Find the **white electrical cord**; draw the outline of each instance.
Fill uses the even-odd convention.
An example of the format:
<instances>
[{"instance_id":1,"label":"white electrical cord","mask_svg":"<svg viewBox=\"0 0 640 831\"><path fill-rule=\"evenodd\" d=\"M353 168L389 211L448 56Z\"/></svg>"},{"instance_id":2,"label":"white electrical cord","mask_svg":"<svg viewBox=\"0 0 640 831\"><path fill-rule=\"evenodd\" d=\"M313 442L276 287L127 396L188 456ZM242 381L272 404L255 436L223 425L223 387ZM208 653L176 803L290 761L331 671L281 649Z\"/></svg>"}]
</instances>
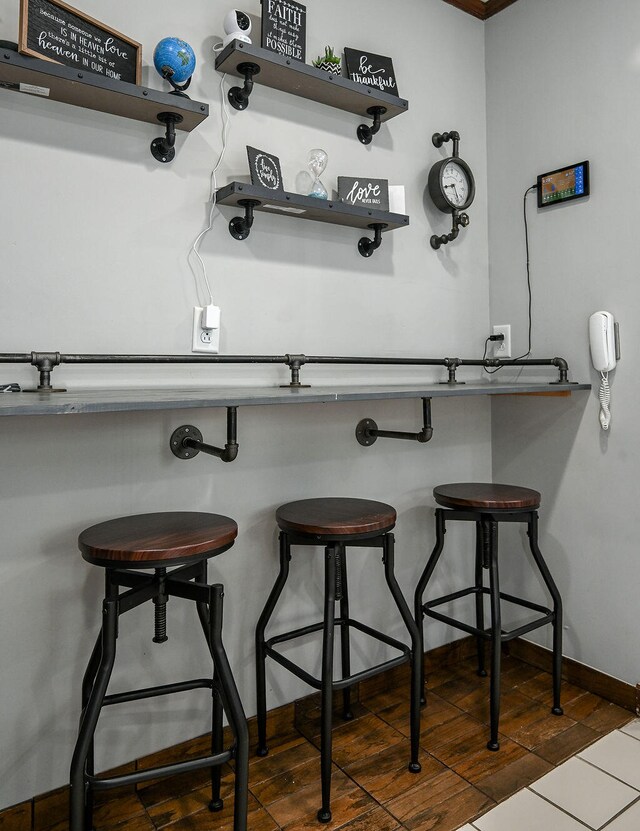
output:
<instances>
[{"instance_id":1,"label":"white electrical cord","mask_svg":"<svg viewBox=\"0 0 640 831\"><path fill-rule=\"evenodd\" d=\"M193 253L200 264L202 274L210 299L209 303L213 306L214 302L213 293L208 278L205 264L199 253L199 248L200 244L208 232L212 229L216 208L216 199L217 183L216 174L224 158L227 146L230 117L227 105L227 101L224 91L224 82L226 78L226 73L222 75L220 84L221 104L223 115L222 148L216 164L211 172L210 191L209 200L211 204L209 215L209 221L207 226L196 238L189 252L188 257Z\"/></svg>"},{"instance_id":2,"label":"white electrical cord","mask_svg":"<svg viewBox=\"0 0 640 831\"><path fill-rule=\"evenodd\" d=\"M608 372L601 372L601 384L599 392L600 408L599 418L602 429L606 431L609 427L611 419L610 406L610 390L608 378Z\"/></svg>"}]
</instances>

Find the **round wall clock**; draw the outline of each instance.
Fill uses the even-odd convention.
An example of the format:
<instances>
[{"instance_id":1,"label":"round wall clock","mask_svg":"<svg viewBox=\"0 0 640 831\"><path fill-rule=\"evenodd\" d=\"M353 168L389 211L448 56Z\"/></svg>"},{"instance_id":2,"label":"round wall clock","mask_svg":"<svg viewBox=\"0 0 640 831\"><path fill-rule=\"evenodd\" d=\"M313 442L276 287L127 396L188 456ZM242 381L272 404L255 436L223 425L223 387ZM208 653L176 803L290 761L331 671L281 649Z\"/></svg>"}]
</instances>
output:
<instances>
[{"instance_id":1,"label":"round wall clock","mask_svg":"<svg viewBox=\"0 0 640 831\"><path fill-rule=\"evenodd\" d=\"M428 178L428 190L434 204L441 212L453 214L453 225L450 233L442 236L431 236L431 245L435 250L457 238L460 227L466 227L469 223L469 216L464 212L472 203L475 196L475 180L470 167L459 155L459 133L452 131L447 133L433 135L432 142L438 148L448 141L453 141L453 156L437 162L430 170Z\"/></svg>"}]
</instances>

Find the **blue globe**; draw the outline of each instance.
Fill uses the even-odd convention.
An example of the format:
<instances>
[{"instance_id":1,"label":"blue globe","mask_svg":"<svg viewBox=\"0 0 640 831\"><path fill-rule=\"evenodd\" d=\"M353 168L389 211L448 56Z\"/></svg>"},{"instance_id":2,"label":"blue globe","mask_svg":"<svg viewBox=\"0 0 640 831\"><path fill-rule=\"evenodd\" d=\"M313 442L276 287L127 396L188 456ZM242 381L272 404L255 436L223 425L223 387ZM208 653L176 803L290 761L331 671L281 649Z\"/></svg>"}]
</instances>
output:
<instances>
[{"instance_id":1,"label":"blue globe","mask_svg":"<svg viewBox=\"0 0 640 831\"><path fill-rule=\"evenodd\" d=\"M196 61L195 54L191 46L185 41L175 37L168 37L161 40L155 48L153 59L156 70L162 77L169 76L174 83L180 84L188 80L195 70Z\"/></svg>"}]
</instances>

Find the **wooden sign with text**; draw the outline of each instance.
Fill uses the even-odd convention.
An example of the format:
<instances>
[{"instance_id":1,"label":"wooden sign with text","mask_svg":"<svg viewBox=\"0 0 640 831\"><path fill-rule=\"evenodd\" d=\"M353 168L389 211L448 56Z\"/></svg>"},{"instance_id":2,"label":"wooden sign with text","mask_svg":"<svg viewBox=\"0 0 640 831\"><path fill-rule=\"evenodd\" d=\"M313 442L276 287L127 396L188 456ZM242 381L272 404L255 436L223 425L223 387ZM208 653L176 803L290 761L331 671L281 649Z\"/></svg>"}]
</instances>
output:
<instances>
[{"instance_id":1,"label":"wooden sign with text","mask_svg":"<svg viewBox=\"0 0 640 831\"><path fill-rule=\"evenodd\" d=\"M247 146L247 150L252 184L262 186L275 191L283 191L282 176L279 159L272 155L249 146Z\"/></svg>"},{"instance_id":2,"label":"wooden sign with text","mask_svg":"<svg viewBox=\"0 0 640 831\"><path fill-rule=\"evenodd\" d=\"M338 198L346 204L355 205L385 211L389 211L389 201L388 180L366 178L338 177Z\"/></svg>"},{"instance_id":3,"label":"wooden sign with text","mask_svg":"<svg viewBox=\"0 0 640 831\"><path fill-rule=\"evenodd\" d=\"M262 35L261 44L263 48L279 53L285 57L304 62L306 54L306 6L291 0L262 0Z\"/></svg>"},{"instance_id":4,"label":"wooden sign with text","mask_svg":"<svg viewBox=\"0 0 640 831\"><path fill-rule=\"evenodd\" d=\"M139 84L141 75L142 45L59 0L21 0L19 51L24 54L87 71L109 78Z\"/></svg>"},{"instance_id":5,"label":"wooden sign with text","mask_svg":"<svg viewBox=\"0 0 640 831\"><path fill-rule=\"evenodd\" d=\"M348 77L353 81L360 84L373 87L381 91L397 96L399 95L391 58L374 54L368 51L352 49L347 47L344 51L346 68Z\"/></svg>"}]
</instances>

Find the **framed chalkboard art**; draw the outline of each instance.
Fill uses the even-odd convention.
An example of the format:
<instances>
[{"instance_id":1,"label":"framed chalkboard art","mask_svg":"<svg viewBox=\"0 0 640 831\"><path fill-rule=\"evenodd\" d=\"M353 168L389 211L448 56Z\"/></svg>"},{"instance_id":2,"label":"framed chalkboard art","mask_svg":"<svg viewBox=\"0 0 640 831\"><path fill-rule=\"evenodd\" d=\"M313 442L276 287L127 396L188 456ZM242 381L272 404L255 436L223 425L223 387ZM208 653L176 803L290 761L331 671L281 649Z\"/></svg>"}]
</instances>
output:
<instances>
[{"instance_id":1,"label":"framed chalkboard art","mask_svg":"<svg viewBox=\"0 0 640 831\"><path fill-rule=\"evenodd\" d=\"M21 0L19 36L19 51L24 54L94 73L106 77L139 85L141 77L142 47L139 43L59 0Z\"/></svg>"},{"instance_id":2,"label":"framed chalkboard art","mask_svg":"<svg viewBox=\"0 0 640 831\"><path fill-rule=\"evenodd\" d=\"M306 6L291 0L262 0L262 15L261 44L263 48L276 52L287 58L291 58L304 63L306 55Z\"/></svg>"},{"instance_id":3,"label":"framed chalkboard art","mask_svg":"<svg viewBox=\"0 0 640 831\"><path fill-rule=\"evenodd\" d=\"M347 74L352 81L364 85L373 87L381 91L397 96L399 95L392 61L389 57L378 55L368 51L355 49L346 47L344 51Z\"/></svg>"},{"instance_id":4,"label":"framed chalkboard art","mask_svg":"<svg viewBox=\"0 0 640 831\"><path fill-rule=\"evenodd\" d=\"M247 150L252 184L262 186L275 191L283 191L282 175L279 158L275 156L249 146L247 146Z\"/></svg>"}]
</instances>

